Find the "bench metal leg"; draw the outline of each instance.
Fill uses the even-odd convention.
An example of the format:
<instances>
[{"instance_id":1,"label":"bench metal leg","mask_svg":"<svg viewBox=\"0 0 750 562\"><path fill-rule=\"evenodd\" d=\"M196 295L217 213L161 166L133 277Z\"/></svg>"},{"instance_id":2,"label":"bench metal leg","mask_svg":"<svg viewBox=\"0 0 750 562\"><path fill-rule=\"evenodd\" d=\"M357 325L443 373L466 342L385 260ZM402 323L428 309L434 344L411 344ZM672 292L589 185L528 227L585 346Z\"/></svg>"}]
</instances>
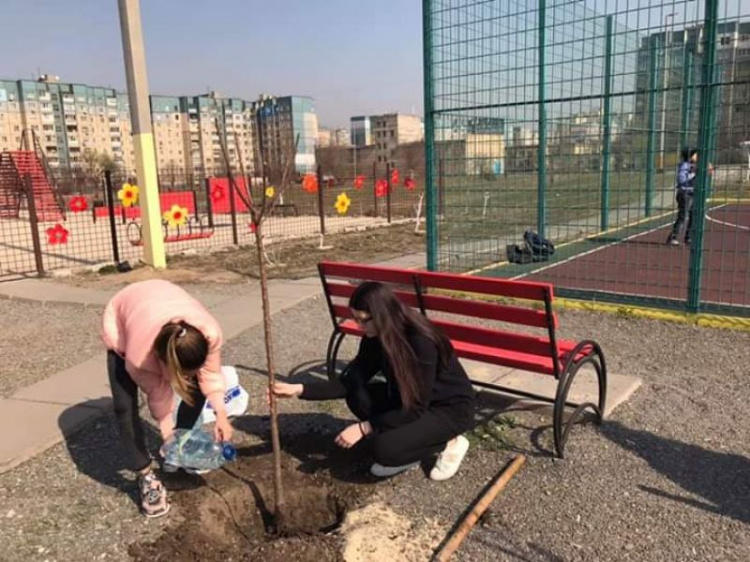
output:
<instances>
[{"instance_id":1,"label":"bench metal leg","mask_svg":"<svg viewBox=\"0 0 750 562\"><path fill-rule=\"evenodd\" d=\"M327 376L329 380L333 380L337 379L335 370L336 362L340 346L346 334L338 330L334 330L329 340L326 357Z\"/></svg>"},{"instance_id":2,"label":"bench metal leg","mask_svg":"<svg viewBox=\"0 0 750 562\"><path fill-rule=\"evenodd\" d=\"M606 401L607 375L605 359L600 346L595 342L587 340L578 344L571 353L559 379L553 413L553 428L556 453L560 458L564 458L564 449L570 432L574 424L586 409L590 409L595 413L597 426L602 424ZM587 365L592 365L597 374L598 384L598 404L587 402L578 405L565 422L564 420L565 408L569 392L575 378L580 369ZM586 353L585 357L577 361L574 358L582 353Z\"/></svg>"}]
</instances>

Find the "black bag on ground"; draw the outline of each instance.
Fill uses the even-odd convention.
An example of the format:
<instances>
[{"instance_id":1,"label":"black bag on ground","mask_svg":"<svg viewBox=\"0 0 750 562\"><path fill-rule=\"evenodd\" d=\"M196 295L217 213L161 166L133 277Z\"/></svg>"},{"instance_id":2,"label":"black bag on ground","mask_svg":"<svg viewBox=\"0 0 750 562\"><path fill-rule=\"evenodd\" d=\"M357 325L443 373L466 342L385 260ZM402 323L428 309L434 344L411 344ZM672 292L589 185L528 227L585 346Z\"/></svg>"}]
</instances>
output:
<instances>
[{"instance_id":1,"label":"black bag on ground","mask_svg":"<svg viewBox=\"0 0 750 562\"><path fill-rule=\"evenodd\" d=\"M516 244L506 245L507 260L511 263L527 264L533 262L533 256L529 249L525 247L523 248Z\"/></svg>"},{"instance_id":2,"label":"black bag on ground","mask_svg":"<svg viewBox=\"0 0 750 562\"><path fill-rule=\"evenodd\" d=\"M524 240L526 247L532 256L532 261L536 262L541 261L546 261L554 254L555 250L554 244L549 239L543 238L533 231L527 230L524 234Z\"/></svg>"}]
</instances>

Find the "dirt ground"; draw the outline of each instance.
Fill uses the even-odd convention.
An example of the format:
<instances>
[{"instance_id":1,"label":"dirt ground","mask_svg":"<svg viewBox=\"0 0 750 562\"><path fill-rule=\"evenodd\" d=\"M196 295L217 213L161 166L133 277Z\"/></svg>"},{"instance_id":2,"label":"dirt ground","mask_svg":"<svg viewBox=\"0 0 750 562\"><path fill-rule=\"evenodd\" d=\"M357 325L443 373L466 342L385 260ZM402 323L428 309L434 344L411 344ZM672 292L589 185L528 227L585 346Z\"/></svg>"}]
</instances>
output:
<instances>
[{"instance_id":1,"label":"dirt ground","mask_svg":"<svg viewBox=\"0 0 750 562\"><path fill-rule=\"evenodd\" d=\"M400 256L425 252L425 233L416 233L412 223L325 236L325 249L320 249L318 239L301 239L277 242L267 246L267 254L271 262L267 270L270 279L298 279L317 274L317 264L324 260L347 261L366 263L385 261ZM190 252L184 255L167 256L168 269L156 271L144 265L136 265L133 270L125 273L116 273L112 267L107 267L96 273L88 272L53 279L57 282L94 289L107 289L142 280L158 277L180 284L199 285L206 290L216 292L236 291L237 286L256 280L259 274L258 269L257 250L253 245L210 253Z\"/></svg>"}]
</instances>

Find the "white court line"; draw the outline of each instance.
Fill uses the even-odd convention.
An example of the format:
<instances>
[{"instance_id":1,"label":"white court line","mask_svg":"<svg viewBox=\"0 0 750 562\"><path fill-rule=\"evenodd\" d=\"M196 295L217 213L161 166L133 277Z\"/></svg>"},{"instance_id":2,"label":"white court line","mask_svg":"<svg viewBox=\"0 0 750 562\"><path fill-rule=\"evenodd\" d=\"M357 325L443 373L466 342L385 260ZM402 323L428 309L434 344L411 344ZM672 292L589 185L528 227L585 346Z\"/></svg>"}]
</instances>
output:
<instances>
[{"instance_id":1,"label":"white court line","mask_svg":"<svg viewBox=\"0 0 750 562\"><path fill-rule=\"evenodd\" d=\"M521 279L530 275L534 275L541 272L555 267L585 256L590 255L614 245L619 244L628 240L655 232L672 223L670 222L643 232L640 232L624 238L579 254L570 257L558 262L551 263L548 265L520 275L510 278L510 280L516 280ZM743 230L750 231L750 227L739 225L718 220L713 218L706 212L706 219L712 222L732 227ZM712 208L711 211L715 211L729 205L725 203Z\"/></svg>"}]
</instances>

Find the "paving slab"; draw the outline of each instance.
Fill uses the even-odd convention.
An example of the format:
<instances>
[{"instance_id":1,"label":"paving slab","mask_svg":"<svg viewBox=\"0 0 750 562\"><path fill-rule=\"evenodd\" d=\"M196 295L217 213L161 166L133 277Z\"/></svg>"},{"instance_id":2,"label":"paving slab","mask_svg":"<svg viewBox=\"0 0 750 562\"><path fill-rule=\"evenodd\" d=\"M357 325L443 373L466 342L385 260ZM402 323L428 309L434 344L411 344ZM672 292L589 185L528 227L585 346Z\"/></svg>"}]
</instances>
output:
<instances>
[{"instance_id":1,"label":"paving slab","mask_svg":"<svg viewBox=\"0 0 750 562\"><path fill-rule=\"evenodd\" d=\"M515 369L511 369L489 365L474 361L461 360L470 377L482 381L500 385L507 388L535 394L554 400L558 382L551 376ZM604 415L606 419L616 408L628 400L642 384L642 378L628 375L608 373L607 394ZM569 394L568 401L577 404L598 401L598 386L592 369L591 373L580 371L574 382ZM543 406L551 409L552 405L545 402L531 399L513 397L517 401L516 406L526 406L530 409L536 409ZM500 392L510 397L513 394Z\"/></svg>"}]
</instances>

